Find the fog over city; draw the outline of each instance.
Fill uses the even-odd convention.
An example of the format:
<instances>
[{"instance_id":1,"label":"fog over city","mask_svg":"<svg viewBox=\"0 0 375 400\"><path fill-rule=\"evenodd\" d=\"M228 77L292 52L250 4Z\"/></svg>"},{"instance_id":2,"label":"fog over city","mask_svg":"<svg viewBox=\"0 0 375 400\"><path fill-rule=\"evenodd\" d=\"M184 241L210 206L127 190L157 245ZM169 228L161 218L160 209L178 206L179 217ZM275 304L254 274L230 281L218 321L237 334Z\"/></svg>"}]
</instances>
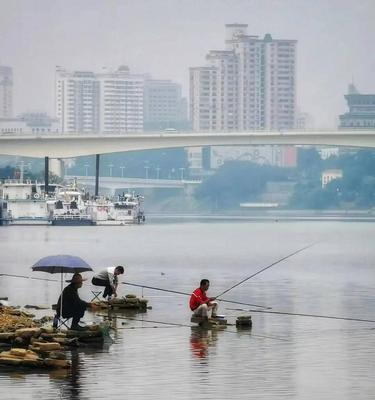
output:
<instances>
[{"instance_id":1,"label":"fog over city","mask_svg":"<svg viewBox=\"0 0 375 400\"><path fill-rule=\"evenodd\" d=\"M269 32L274 39L297 39L297 104L300 111L311 114L316 128L336 128L338 116L346 111L345 95L349 83L354 82L360 93L373 93L375 89L373 74L375 63L373 48L375 41L375 4L373 0L317 0L311 1L289 0L207 0L203 2L187 0L140 0L136 1L98 0L0 0L0 64L13 67L14 93L14 114L31 111L42 111L54 116L55 110L54 98L55 66L61 66L69 70L99 71L105 66L113 70L122 65L127 65L132 73L146 73L157 79L170 79L182 85L184 94L188 98L189 84L189 67L206 65L205 55L211 50L224 50L225 24L234 23L248 24L248 34L262 37Z\"/></svg>"}]
</instances>

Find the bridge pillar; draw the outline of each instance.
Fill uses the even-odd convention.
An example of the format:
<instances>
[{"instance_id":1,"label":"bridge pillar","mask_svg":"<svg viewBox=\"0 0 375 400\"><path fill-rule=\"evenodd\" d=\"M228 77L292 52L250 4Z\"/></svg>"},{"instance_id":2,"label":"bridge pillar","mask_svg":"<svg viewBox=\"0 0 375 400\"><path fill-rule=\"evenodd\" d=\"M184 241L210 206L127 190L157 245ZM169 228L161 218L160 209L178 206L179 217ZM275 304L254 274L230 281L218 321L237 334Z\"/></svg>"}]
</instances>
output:
<instances>
[{"instance_id":1,"label":"bridge pillar","mask_svg":"<svg viewBox=\"0 0 375 400\"><path fill-rule=\"evenodd\" d=\"M62 178L63 176L64 178L64 161L61 159L50 159L49 162L49 168L52 173L57 176ZM47 157L46 157L47 159L49 158Z\"/></svg>"},{"instance_id":2,"label":"bridge pillar","mask_svg":"<svg viewBox=\"0 0 375 400\"><path fill-rule=\"evenodd\" d=\"M49 157L46 157L44 158L45 162L44 172L45 178L45 193L48 193L49 191Z\"/></svg>"},{"instance_id":3,"label":"bridge pillar","mask_svg":"<svg viewBox=\"0 0 375 400\"><path fill-rule=\"evenodd\" d=\"M96 154L96 161L95 184L95 197L98 197L99 195L99 174L100 158L100 154Z\"/></svg>"}]
</instances>

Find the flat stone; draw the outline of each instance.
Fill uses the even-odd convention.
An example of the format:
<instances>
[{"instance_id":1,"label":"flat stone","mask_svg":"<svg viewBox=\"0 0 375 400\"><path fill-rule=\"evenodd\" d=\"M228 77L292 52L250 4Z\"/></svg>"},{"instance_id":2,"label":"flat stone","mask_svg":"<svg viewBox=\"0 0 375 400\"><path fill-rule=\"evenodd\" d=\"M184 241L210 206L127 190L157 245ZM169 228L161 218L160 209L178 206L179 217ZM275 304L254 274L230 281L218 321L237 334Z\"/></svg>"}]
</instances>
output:
<instances>
[{"instance_id":1,"label":"flat stone","mask_svg":"<svg viewBox=\"0 0 375 400\"><path fill-rule=\"evenodd\" d=\"M40 336L41 330L40 328L20 328L22 329L17 329L15 332L16 337L28 338Z\"/></svg>"},{"instance_id":2,"label":"flat stone","mask_svg":"<svg viewBox=\"0 0 375 400\"><path fill-rule=\"evenodd\" d=\"M3 332L5 333L0 333L0 342L3 341L11 340L15 338L15 333L13 332Z\"/></svg>"}]
</instances>

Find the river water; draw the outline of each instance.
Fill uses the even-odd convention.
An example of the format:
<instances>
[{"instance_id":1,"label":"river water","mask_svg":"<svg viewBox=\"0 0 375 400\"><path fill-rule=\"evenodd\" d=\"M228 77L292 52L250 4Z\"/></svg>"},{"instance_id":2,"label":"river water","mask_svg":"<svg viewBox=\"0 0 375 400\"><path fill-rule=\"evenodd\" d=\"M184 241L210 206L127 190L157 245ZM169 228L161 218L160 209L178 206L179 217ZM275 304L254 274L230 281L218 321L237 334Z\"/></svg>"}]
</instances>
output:
<instances>
[{"instance_id":1,"label":"river water","mask_svg":"<svg viewBox=\"0 0 375 400\"><path fill-rule=\"evenodd\" d=\"M258 313L251 313L254 327L251 331L238 331L234 325L222 331L202 331L191 327L187 296L121 285L120 295L131 293L147 297L152 308L127 320L124 313L113 319L112 341L107 341L101 349L81 349L69 352L73 367L71 372L35 373L13 373L0 371L0 387L3 399L233 399L375 399L375 324L371 323ZM44 255L68 253L81 256L96 269L121 264L126 266L126 272L122 279L130 282L191 293L202 277L211 280L209 295L214 296L275 261L309 244L313 246L274 266L227 293L225 299L269 306L278 311L371 319L375 319L375 224L363 222L255 222L244 221L164 223L151 221L142 226L116 227L76 227L10 226L0 228L0 273L57 279L55 275L31 273L30 266ZM0 297L7 296L13 305L56 303L60 288L59 283L2 276L0 280ZM232 324L237 316L250 314L245 306L220 303L219 313L225 315ZM89 301L92 287L88 280L80 290L80 297ZM100 321L102 316L86 312L85 322ZM90 279L93 273L85 273Z\"/></svg>"}]
</instances>

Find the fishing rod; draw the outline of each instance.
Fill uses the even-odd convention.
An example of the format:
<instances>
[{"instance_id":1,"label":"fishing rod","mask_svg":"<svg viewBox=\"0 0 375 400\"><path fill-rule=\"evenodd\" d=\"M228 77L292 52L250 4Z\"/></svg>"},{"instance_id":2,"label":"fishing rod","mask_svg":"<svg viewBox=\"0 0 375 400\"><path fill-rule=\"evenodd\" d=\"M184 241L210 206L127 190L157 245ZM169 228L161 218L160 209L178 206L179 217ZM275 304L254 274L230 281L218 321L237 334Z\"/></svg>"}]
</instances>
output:
<instances>
[{"instance_id":1,"label":"fishing rod","mask_svg":"<svg viewBox=\"0 0 375 400\"><path fill-rule=\"evenodd\" d=\"M155 287L143 285L132 283L126 282L122 282L122 284L127 285L143 288L145 288L155 290L177 294L190 296L191 294L192 293L188 293L179 291L171 290ZM252 304L234 301L227 300L223 299L220 299L220 301L230 303L242 305L246 305L246 306L263 308L267 309L271 309L271 307L266 306L262 305Z\"/></svg>"},{"instance_id":2,"label":"fishing rod","mask_svg":"<svg viewBox=\"0 0 375 400\"><path fill-rule=\"evenodd\" d=\"M289 254L289 255L285 256L269 265L254 273L248 277L245 278L228 289L227 289L221 293L217 296L216 297L217 300L224 301L218 298L222 296L222 295L226 293L245 282L266 270L295 255L311 247L317 243L313 243L311 244Z\"/></svg>"},{"instance_id":3,"label":"fishing rod","mask_svg":"<svg viewBox=\"0 0 375 400\"><path fill-rule=\"evenodd\" d=\"M375 320L347 317L331 316L314 314L298 313L285 312L277 311L271 311L257 310L251 309L247 310L243 309L234 309L226 308L229 310L243 311L250 312L266 313L270 314L283 315L298 316L316 318L332 319L339 320L349 321L362 322L375 323Z\"/></svg>"},{"instance_id":4,"label":"fishing rod","mask_svg":"<svg viewBox=\"0 0 375 400\"><path fill-rule=\"evenodd\" d=\"M155 323L165 325L167 325L171 327L187 327L192 328L196 326L194 325L190 325L186 324L169 322L153 320L149 320L139 319L131 317L125 317L117 316L114 318L120 319L138 321L138 322ZM289 341L288 339L280 338L281 337L262 335L252 334L247 334L243 332L241 332L242 334L255 337L258 338L266 339L270 339L282 341ZM237 331L223 330L221 331L223 332L236 334L238 333ZM96 315L109 318L108 317L108 315L102 314L96 314Z\"/></svg>"},{"instance_id":5,"label":"fishing rod","mask_svg":"<svg viewBox=\"0 0 375 400\"><path fill-rule=\"evenodd\" d=\"M10 274L0 273L0 276L14 277L18 278L22 278L35 280L48 281L59 282L59 281L54 279L40 278L28 276L18 275Z\"/></svg>"}]
</instances>

